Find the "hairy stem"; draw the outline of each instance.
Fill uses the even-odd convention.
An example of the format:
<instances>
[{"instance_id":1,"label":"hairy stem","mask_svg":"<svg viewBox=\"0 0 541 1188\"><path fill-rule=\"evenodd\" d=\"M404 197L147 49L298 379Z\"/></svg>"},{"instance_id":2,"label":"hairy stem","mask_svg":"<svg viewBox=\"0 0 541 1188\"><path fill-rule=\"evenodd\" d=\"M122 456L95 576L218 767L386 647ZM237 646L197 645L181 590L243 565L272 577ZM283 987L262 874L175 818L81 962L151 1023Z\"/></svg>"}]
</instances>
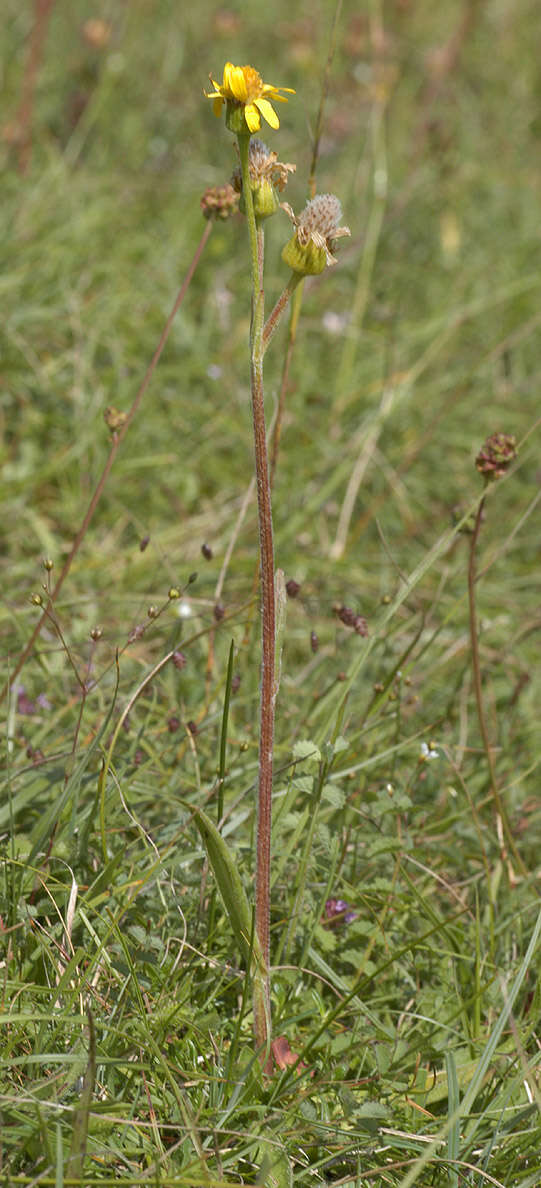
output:
<instances>
[{"instance_id":1,"label":"hairy stem","mask_svg":"<svg viewBox=\"0 0 541 1188\"><path fill-rule=\"evenodd\" d=\"M268 318L263 330L263 351L266 351L270 341L291 298L295 290L303 278L300 273L292 273L291 278L278 299L271 313Z\"/></svg>"},{"instance_id":2,"label":"hairy stem","mask_svg":"<svg viewBox=\"0 0 541 1188\"><path fill-rule=\"evenodd\" d=\"M238 140L243 183L243 190L250 241L252 281L252 315L250 340L251 358L251 385L260 554L262 630L260 704L260 722L255 910L255 928L263 961L262 974L254 979L254 1022L255 1042L264 1070L269 1073L272 1067L270 1055L271 1033L269 967L270 949L270 861L274 726L275 641L276 629L272 513L264 411L263 362L264 297L262 285L262 230L257 228L249 176L249 136L239 135Z\"/></svg>"}]
</instances>

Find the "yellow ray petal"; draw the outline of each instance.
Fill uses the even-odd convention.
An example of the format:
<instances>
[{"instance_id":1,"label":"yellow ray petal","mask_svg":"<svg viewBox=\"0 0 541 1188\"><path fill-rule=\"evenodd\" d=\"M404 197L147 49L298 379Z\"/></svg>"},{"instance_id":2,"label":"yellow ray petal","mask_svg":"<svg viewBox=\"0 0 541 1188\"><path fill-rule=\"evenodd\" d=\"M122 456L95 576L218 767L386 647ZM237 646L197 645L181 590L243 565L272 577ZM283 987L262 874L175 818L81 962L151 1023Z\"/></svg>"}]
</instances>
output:
<instances>
[{"instance_id":1,"label":"yellow ray petal","mask_svg":"<svg viewBox=\"0 0 541 1188\"><path fill-rule=\"evenodd\" d=\"M255 100L255 105L261 114L271 127L275 129L279 128L279 119L269 101L264 98L259 98Z\"/></svg>"},{"instance_id":2,"label":"yellow ray petal","mask_svg":"<svg viewBox=\"0 0 541 1188\"><path fill-rule=\"evenodd\" d=\"M238 101L245 102L247 98L247 89L245 77L242 67L236 67L229 62L224 69L224 85ZM226 69L227 71L227 81L226 78Z\"/></svg>"},{"instance_id":3,"label":"yellow ray petal","mask_svg":"<svg viewBox=\"0 0 541 1188\"><path fill-rule=\"evenodd\" d=\"M259 112L256 105L252 103L246 106L244 110L244 113L247 125L251 133L259 130L261 126L261 120Z\"/></svg>"},{"instance_id":4,"label":"yellow ray petal","mask_svg":"<svg viewBox=\"0 0 541 1188\"><path fill-rule=\"evenodd\" d=\"M277 99L279 98L285 102L289 101L278 95L278 92L281 91L287 93L296 94L295 90L291 88L281 87L278 88L269 84L263 84L262 92L264 96L272 93L272 97Z\"/></svg>"}]
</instances>

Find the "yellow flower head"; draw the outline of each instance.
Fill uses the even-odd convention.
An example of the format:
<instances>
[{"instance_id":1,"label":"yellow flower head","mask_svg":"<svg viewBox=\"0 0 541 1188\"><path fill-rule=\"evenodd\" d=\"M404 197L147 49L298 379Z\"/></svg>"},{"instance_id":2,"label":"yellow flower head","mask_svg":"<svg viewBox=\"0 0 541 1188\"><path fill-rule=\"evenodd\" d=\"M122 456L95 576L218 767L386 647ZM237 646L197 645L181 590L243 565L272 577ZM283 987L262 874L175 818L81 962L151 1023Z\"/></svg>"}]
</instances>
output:
<instances>
[{"instance_id":1,"label":"yellow flower head","mask_svg":"<svg viewBox=\"0 0 541 1188\"><path fill-rule=\"evenodd\" d=\"M223 104L227 104L226 122L232 131L254 133L260 129L262 116L272 128L277 129L279 125L279 120L270 101L285 102L289 101L280 92L296 93L292 89L265 84L260 75L254 68L248 65L240 67L228 62L224 65L223 84L219 84L210 76L214 91L205 95L213 101L214 114L218 117L221 115Z\"/></svg>"}]
</instances>

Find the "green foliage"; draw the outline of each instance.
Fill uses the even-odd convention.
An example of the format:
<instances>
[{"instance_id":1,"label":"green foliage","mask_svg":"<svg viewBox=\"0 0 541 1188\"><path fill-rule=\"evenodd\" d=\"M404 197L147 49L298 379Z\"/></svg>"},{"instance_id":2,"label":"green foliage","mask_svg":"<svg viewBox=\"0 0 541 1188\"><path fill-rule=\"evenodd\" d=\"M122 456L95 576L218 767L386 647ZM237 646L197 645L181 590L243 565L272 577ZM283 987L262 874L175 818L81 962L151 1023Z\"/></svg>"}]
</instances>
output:
<instances>
[{"instance_id":1,"label":"green foliage","mask_svg":"<svg viewBox=\"0 0 541 1188\"><path fill-rule=\"evenodd\" d=\"M340 263L304 289L273 491L277 563L301 588L287 603L277 720L272 871L272 989L275 1038L287 1040L289 1056L266 1081L254 1057L248 978L257 752L258 643L256 518L249 502L221 586L220 573L251 476L252 453L246 347L249 325L246 229L240 218L214 227L147 393L114 462L97 509L54 608L4 708L4 794L0 803L1 1169L6 1184L226 1185L365 1185L536 1188L540 1181L538 874L541 830L538 790L540 670L537 658L539 529L539 83L536 8L527 1L457 6L393 3L342 8L324 118L316 185L340 195L352 238L341 243ZM253 62L271 82L296 88L270 146L298 166L286 194L295 211L303 208L333 7L322 0L298 15L286 4L221 7L211 4L54 5L36 79L30 167L21 173L15 125L36 5L7 0L3 44L2 363L3 603L0 621L5 676L12 672L41 612L29 596L55 584L111 447L103 411L130 408L203 230L200 194L231 176L231 140L200 96L210 70L220 78L224 61ZM490 491L479 541L477 596L483 685L498 782L523 869L500 846L473 694L466 589L468 522L481 490L473 461L488 433L513 432L520 446L516 469ZM267 235L268 305L285 282L279 255L291 227L279 211ZM268 414L274 411L287 346L282 326L268 351ZM110 41L100 48L83 29L90 17L111 23ZM366 639L343 623L333 605L367 617ZM458 55L445 56L458 31Z\"/></svg>"}]
</instances>

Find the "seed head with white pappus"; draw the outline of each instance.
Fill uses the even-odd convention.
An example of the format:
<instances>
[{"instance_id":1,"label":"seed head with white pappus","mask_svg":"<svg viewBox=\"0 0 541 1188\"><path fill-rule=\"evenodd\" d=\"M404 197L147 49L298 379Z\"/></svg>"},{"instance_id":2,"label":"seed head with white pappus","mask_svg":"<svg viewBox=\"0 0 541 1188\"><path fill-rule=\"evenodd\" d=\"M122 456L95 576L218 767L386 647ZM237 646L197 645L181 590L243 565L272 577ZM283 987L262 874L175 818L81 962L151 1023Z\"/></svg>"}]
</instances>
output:
<instances>
[{"instance_id":1,"label":"seed head with white pappus","mask_svg":"<svg viewBox=\"0 0 541 1188\"><path fill-rule=\"evenodd\" d=\"M333 254L334 244L337 239L351 234L349 228L339 226L342 215L341 203L334 194L321 194L310 200L301 215L297 217L287 202L281 204L295 226L295 234L283 249L282 256L284 261L293 271L302 275L317 275L323 272L326 266L330 266L336 263L336 258Z\"/></svg>"}]
</instances>

